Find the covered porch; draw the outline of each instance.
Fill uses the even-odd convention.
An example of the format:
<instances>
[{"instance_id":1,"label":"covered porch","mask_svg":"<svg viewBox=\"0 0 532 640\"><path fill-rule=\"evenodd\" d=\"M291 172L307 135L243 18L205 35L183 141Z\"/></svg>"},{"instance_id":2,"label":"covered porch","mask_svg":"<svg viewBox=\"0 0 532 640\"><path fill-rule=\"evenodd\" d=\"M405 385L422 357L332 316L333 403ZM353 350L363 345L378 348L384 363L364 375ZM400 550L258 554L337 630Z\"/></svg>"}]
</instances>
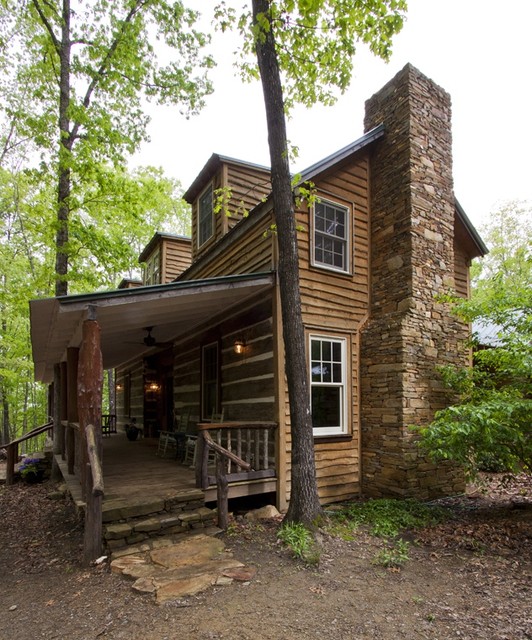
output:
<instances>
[{"instance_id":1,"label":"covered porch","mask_svg":"<svg viewBox=\"0 0 532 640\"><path fill-rule=\"evenodd\" d=\"M158 405L165 407L183 397L183 391L171 382L178 367L184 368L182 344L230 317L233 324L242 308L252 308L253 301L271 295L275 274L268 273L214 278L192 282L177 282L128 290L32 301L30 305L33 354L37 379L52 384L50 412L54 423L54 457L74 497L85 509L86 539L103 537L110 546L121 537L130 544L161 527L177 533L213 522L213 512L205 504L230 497L277 491L278 428L273 421L252 424L254 411L238 422L214 425L196 423L198 454L194 456L194 469L171 457L157 456L158 433L175 425L173 404L166 421L155 420L155 428L143 431L148 437L130 442L122 429L124 423L139 414L133 390L129 395L130 405L118 418L119 432L102 438L101 409L103 369L127 367L134 371L140 366L140 395L150 390L143 371L154 362L157 370L173 360L175 369L168 369L166 400ZM99 553L99 547L85 549L86 561ZM146 423L146 398L144 394L144 417L140 420Z\"/></svg>"}]
</instances>

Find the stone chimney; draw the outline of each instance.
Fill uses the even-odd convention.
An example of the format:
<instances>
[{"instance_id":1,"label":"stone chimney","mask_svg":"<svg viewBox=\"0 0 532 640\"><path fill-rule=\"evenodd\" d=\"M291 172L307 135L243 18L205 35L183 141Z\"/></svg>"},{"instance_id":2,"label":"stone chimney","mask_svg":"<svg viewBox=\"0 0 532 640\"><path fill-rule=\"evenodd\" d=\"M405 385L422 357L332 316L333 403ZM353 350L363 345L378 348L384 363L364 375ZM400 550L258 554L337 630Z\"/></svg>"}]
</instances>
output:
<instances>
[{"instance_id":1,"label":"stone chimney","mask_svg":"<svg viewBox=\"0 0 532 640\"><path fill-rule=\"evenodd\" d=\"M454 201L452 173L451 106L449 95L410 64L366 103L365 131L384 122L385 136L376 146L371 161L371 296L369 320L362 334L361 366L362 491L369 496L396 495L429 498L463 491L463 478L456 468L446 463L436 465L421 457L410 425L427 425L436 410L445 406L445 398L436 366L448 363L465 363L466 354L460 344L463 328L450 316L446 306L437 302L435 296L454 287Z\"/></svg>"}]
</instances>

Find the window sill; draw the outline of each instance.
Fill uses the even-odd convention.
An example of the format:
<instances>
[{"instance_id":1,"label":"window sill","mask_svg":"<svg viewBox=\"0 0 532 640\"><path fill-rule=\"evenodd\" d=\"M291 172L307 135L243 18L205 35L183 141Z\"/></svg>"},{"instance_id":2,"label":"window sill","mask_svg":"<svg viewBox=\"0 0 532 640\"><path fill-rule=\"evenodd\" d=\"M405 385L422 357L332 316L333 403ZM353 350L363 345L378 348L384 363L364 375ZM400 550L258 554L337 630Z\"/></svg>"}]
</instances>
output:
<instances>
[{"instance_id":1,"label":"window sill","mask_svg":"<svg viewBox=\"0 0 532 640\"><path fill-rule=\"evenodd\" d=\"M322 273L333 274L341 277L348 278L352 278L354 274L352 271L345 271L324 265L317 264L311 263L310 267L314 271Z\"/></svg>"},{"instance_id":2,"label":"window sill","mask_svg":"<svg viewBox=\"0 0 532 640\"><path fill-rule=\"evenodd\" d=\"M313 436L314 444L322 444L344 442L349 442L354 440L353 435L351 434L336 434L338 435L333 435Z\"/></svg>"}]
</instances>

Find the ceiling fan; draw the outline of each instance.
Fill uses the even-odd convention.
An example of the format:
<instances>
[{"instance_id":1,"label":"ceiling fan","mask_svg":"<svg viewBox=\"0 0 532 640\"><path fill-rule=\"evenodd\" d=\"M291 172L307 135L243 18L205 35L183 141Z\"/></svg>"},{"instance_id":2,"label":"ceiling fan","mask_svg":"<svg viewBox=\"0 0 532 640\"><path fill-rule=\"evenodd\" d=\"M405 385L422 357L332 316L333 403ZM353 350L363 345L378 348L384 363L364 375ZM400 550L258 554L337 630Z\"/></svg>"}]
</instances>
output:
<instances>
[{"instance_id":1,"label":"ceiling fan","mask_svg":"<svg viewBox=\"0 0 532 640\"><path fill-rule=\"evenodd\" d=\"M152 336L152 332L155 326L143 327L143 330L147 332L141 342L130 342L130 344L143 344L147 347L167 347L171 345L171 342L158 342L154 336Z\"/></svg>"}]
</instances>

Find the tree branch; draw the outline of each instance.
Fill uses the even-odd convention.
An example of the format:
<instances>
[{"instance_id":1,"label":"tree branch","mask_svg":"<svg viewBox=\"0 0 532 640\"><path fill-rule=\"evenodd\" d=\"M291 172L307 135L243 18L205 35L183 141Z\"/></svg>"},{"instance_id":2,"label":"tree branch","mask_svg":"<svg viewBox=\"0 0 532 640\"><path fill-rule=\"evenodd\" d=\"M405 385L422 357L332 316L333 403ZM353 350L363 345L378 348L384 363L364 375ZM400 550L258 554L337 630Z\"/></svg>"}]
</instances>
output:
<instances>
[{"instance_id":1,"label":"tree branch","mask_svg":"<svg viewBox=\"0 0 532 640\"><path fill-rule=\"evenodd\" d=\"M33 5L38 13L43 25L48 32L50 36L55 49L58 55L60 55L61 48L61 44L54 32L52 26L44 14L38 0L31 0Z\"/></svg>"},{"instance_id":2,"label":"tree branch","mask_svg":"<svg viewBox=\"0 0 532 640\"><path fill-rule=\"evenodd\" d=\"M147 4L149 0L138 0L133 7L132 7L123 21L120 29L115 38L110 45L108 50L99 68L88 87L82 103L85 110L89 107L93 93L102 79L123 36L126 28L131 22L137 13L139 12L143 5ZM78 121L74 126L71 133L71 140L77 139L80 126Z\"/></svg>"}]
</instances>

